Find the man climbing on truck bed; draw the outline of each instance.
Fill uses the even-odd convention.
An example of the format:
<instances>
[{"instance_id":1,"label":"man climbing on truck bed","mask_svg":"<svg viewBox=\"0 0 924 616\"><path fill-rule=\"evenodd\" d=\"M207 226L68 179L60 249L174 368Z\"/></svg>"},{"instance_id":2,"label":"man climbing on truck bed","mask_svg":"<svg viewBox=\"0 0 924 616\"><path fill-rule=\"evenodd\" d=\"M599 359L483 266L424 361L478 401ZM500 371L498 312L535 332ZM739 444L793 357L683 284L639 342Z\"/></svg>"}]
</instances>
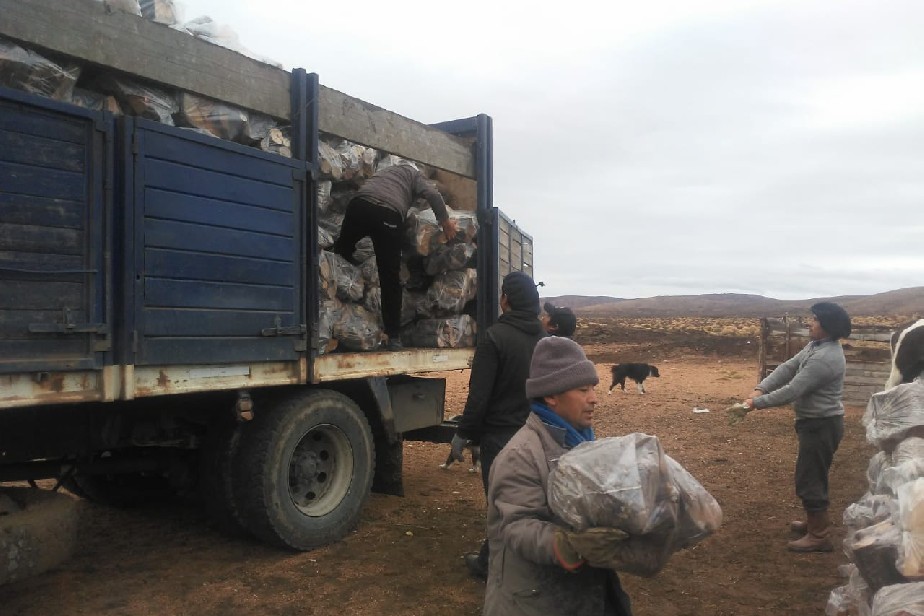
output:
<instances>
[{"instance_id":1,"label":"man climbing on truck bed","mask_svg":"<svg viewBox=\"0 0 924 616\"><path fill-rule=\"evenodd\" d=\"M456 236L456 222L449 218L445 202L440 194L417 169L405 162L382 170L366 181L348 204L340 234L332 250L351 262L356 243L365 236L370 237L373 244L381 287L381 309L388 350L393 351L402 349L399 335L402 298L399 276L400 268L400 257L405 222L409 209L418 198L424 197L433 210L448 241Z\"/></svg>"}]
</instances>

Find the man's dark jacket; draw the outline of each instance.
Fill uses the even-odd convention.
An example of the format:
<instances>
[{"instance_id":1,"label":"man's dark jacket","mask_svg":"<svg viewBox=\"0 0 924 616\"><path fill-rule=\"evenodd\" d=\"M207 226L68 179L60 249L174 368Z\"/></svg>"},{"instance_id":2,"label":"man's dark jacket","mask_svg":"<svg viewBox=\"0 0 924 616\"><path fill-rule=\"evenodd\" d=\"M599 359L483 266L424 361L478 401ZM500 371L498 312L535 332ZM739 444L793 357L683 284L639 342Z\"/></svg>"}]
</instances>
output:
<instances>
[{"instance_id":1,"label":"man's dark jacket","mask_svg":"<svg viewBox=\"0 0 924 616\"><path fill-rule=\"evenodd\" d=\"M545 332L536 314L529 311L513 310L502 315L497 322L488 329L476 348L470 377L468 398L457 431L458 436L478 441L484 433L498 431L514 431L523 425L530 412L530 406L525 394L525 385L534 348Z\"/></svg>"}]
</instances>

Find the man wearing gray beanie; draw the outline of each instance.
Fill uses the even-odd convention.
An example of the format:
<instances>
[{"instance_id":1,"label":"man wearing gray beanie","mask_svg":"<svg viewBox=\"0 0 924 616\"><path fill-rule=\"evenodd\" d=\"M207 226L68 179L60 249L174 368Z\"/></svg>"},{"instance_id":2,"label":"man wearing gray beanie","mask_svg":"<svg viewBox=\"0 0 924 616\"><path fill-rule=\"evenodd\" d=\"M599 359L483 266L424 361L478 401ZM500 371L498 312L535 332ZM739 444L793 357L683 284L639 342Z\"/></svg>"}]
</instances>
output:
<instances>
[{"instance_id":1,"label":"man wearing gray beanie","mask_svg":"<svg viewBox=\"0 0 924 616\"><path fill-rule=\"evenodd\" d=\"M488 492L488 536L490 543L490 560L484 611L484 616L510 616L540 613L555 616L594 614L604 616L631 616L630 602L615 571L610 568L614 547L627 536L622 530L609 528L593 528L580 532L571 531L550 509L547 498L549 474L565 451L583 442L594 440L592 425L596 397L594 387L599 381L596 369L579 345L568 338L548 337L540 341L535 348L525 386L526 396L531 399L531 412L526 422L497 457L491 471Z\"/></svg>"},{"instance_id":2,"label":"man wearing gray beanie","mask_svg":"<svg viewBox=\"0 0 924 616\"><path fill-rule=\"evenodd\" d=\"M795 488L806 514L806 521L798 520L790 523L790 529L801 537L788 543L787 549L794 552L829 552L834 549L830 537L828 478L834 455L844 434L844 408L842 400L846 370L846 359L839 339L848 337L851 332L851 322L848 314L841 306L830 302L819 302L810 307L812 317L809 323L810 342L794 357L781 364L759 384L745 402L734 407L733 421L740 421L749 411L792 404L796 419L795 425L798 441L798 450L795 473Z\"/></svg>"},{"instance_id":3,"label":"man wearing gray beanie","mask_svg":"<svg viewBox=\"0 0 924 616\"><path fill-rule=\"evenodd\" d=\"M539 296L535 282L525 272L512 272L503 279L500 306L503 314L480 338L474 355L470 377L468 397L455 435L452 441L452 455L458 460L462 460L463 448L469 440L480 445L483 486L487 494L489 471L497 455L526 420L531 408L524 392L524 384L528 376L531 357L536 344L545 334L539 317ZM487 577L489 544L484 540L478 553L464 554L465 563L473 577L483 580Z\"/></svg>"}]
</instances>

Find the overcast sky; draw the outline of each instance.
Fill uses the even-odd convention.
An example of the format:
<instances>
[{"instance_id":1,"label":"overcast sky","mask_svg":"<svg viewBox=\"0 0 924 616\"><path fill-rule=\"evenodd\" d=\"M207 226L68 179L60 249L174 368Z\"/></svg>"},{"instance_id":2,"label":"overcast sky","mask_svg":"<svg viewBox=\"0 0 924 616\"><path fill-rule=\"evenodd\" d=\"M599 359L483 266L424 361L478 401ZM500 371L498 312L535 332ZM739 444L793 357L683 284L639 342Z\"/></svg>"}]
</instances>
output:
<instances>
[{"instance_id":1,"label":"overcast sky","mask_svg":"<svg viewBox=\"0 0 924 616\"><path fill-rule=\"evenodd\" d=\"M924 283L924 2L881 0L724 0L574 1L553 5L507 0L452 2L417 1L184 0L185 19L205 14L235 30L245 48L283 64L318 73L323 84L426 124L484 113L494 117L494 203L534 237L536 278L545 282L544 295L578 294L623 297L734 292L790 299L880 292Z\"/></svg>"}]
</instances>

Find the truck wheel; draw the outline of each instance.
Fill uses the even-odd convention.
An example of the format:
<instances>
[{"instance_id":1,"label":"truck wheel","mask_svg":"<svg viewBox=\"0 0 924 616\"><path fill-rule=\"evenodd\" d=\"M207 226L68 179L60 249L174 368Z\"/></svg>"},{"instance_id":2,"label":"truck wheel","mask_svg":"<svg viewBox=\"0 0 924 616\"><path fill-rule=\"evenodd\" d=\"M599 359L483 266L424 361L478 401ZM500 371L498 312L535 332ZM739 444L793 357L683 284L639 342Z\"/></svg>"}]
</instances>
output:
<instances>
[{"instance_id":1,"label":"truck wheel","mask_svg":"<svg viewBox=\"0 0 924 616\"><path fill-rule=\"evenodd\" d=\"M199 494L204 508L217 528L224 533L237 536L246 534L246 529L234 499L233 484L233 464L238 450L241 428L235 421L221 422L217 421L209 426L200 450L199 469Z\"/></svg>"},{"instance_id":2,"label":"truck wheel","mask_svg":"<svg viewBox=\"0 0 924 616\"><path fill-rule=\"evenodd\" d=\"M256 537L273 544L298 550L307 550L341 539L357 524L363 504L369 493L373 476L374 447L369 423L357 405L345 395L321 389L281 401L273 408L256 413L254 421L244 427L235 464L234 491L239 510L246 526Z\"/></svg>"}]
</instances>

